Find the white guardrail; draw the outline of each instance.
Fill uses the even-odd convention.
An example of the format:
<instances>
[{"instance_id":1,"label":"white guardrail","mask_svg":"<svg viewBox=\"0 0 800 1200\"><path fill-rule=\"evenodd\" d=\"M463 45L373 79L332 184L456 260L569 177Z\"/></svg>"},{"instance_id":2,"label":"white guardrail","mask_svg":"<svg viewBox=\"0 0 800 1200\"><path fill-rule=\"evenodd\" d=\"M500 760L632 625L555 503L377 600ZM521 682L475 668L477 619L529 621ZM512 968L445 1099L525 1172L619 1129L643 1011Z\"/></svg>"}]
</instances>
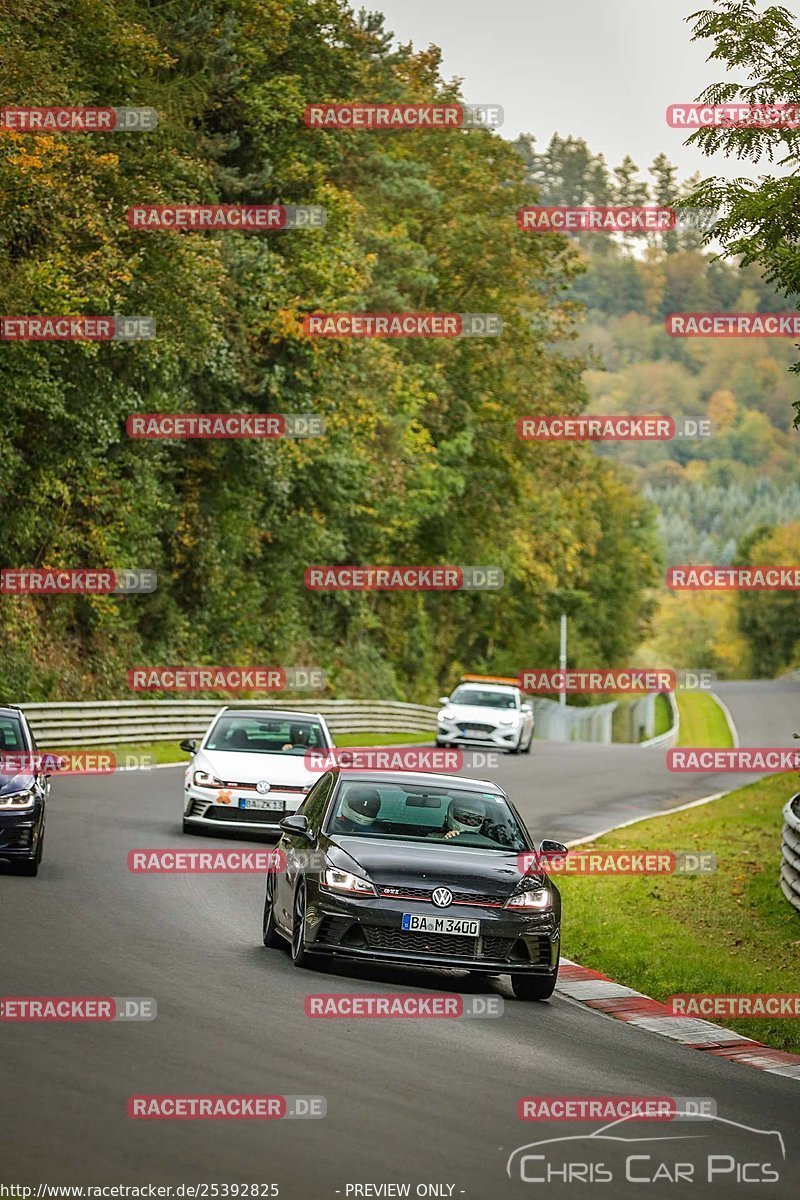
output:
<instances>
[{"instance_id":1,"label":"white guardrail","mask_svg":"<svg viewBox=\"0 0 800 1200\"><path fill-rule=\"evenodd\" d=\"M214 700L139 700L21 704L40 747L107 745L200 737L207 729L214 715L228 702L238 707L238 702ZM322 713L335 738L336 733L433 732L438 708L395 701L282 699L240 702L250 708L279 709Z\"/></svg>"},{"instance_id":2,"label":"white guardrail","mask_svg":"<svg viewBox=\"0 0 800 1200\"><path fill-rule=\"evenodd\" d=\"M226 703L248 707L322 713L333 733L386 733L397 732L434 733L439 708L397 701L299 699L228 701L219 698L210 700L131 700L76 702L34 703L22 705L41 748L76 746L103 746L201 737L215 715ZM548 699L533 697L536 737L557 742L582 741L609 744L612 740L612 718L617 702L588 707L562 706ZM654 695L648 695L631 707L631 742L641 728L652 731ZM675 737L674 730L663 738Z\"/></svg>"},{"instance_id":3,"label":"white guardrail","mask_svg":"<svg viewBox=\"0 0 800 1200\"><path fill-rule=\"evenodd\" d=\"M785 897L796 910L800 912L800 794L796 794L786 805L783 810L782 849L782 859L780 875L780 885Z\"/></svg>"}]
</instances>

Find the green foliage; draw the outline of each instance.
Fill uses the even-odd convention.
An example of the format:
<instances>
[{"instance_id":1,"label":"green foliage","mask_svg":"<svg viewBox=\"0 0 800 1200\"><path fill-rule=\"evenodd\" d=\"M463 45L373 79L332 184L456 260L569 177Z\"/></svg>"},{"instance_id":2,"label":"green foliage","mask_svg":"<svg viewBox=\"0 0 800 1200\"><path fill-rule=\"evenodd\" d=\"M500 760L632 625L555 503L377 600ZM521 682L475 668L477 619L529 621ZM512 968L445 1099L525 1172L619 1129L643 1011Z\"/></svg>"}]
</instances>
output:
<instances>
[{"instance_id":1,"label":"green foliage","mask_svg":"<svg viewBox=\"0 0 800 1200\"><path fill-rule=\"evenodd\" d=\"M1 598L0 689L12 699L123 695L125 668L142 662L319 664L329 671L334 692L430 699L459 668L530 663L550 641L564 593L576 595L575 635L599 663L622 657L642 632L641 592L656 579L653 517L613 467L582 446L547 448L517 442L515 419L531 410L578 413L586 404L579 359L562 348L574 334L570 287L582 266L565 238L528 238L515 229L514 210L536 199L517 151L487 130L402 134L307 130L301 118L307 102L369 98L427 101L458 96L440 77L438 52L392 49L379 17L357 17L339 0L208 0L202 5L127 4L122 0L0 0L0 104L153 105L161 118L155 133L56 135L5 133L0 140L0 310L6 313L134 313L156 317L157 339L133 344L5 343L0 354L0 560L11 565L151 567L159 572L158 592L134 598ZM493 340L313 343L301 333L302 315L314 309L500 311L507 332ZM314 562L498 564L507 580L500 594L312 594L303 587L304 568ZM123 216L131 203L243 201L324 204L328 226L310 233L146 233L129 230ZM318 412L328 421L326 437L299 441L139 442L124 434L128 414L146 412Z\"/></svg>"}]
</instances>

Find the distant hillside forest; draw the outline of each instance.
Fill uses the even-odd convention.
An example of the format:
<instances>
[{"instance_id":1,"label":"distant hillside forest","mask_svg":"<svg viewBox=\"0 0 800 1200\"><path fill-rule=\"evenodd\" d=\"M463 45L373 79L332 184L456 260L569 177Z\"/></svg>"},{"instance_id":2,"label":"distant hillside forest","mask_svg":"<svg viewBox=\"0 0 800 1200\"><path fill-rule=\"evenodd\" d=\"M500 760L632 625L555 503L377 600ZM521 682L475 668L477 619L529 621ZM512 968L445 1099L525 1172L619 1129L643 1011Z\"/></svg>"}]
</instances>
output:
<instances>
[{"instance_id":1,"label":"distant hillside forest","mask_svg":"<svg viewBox=\"0 0 800 1200\"><path fill-rule=\"evenodd\" d=\"M641 492L656 507L666 563L758 561L800 563L800 435L793 425L794 409L800 398L800 379L788 370L797 357L792 339L681 339L667 336L663 318L672 311L789 311L798 307L798 297L782 297L764 282L757 268L714 259L714 244L704 245L700 232L677 229L661 235L612 236L594 232L571 236L585 267L567 294L584 308L574 351L590 363L583 375L592 411L600 413L654 413L711 419L711 437L652 443L619 443L597 446L600 456L629 467ZM800 605L790 594L779 597L663 597L647 647L654 655L716 669L724 674L773 672L800 663ZM544 204L684 204L698 183L697 176L679 182L675 166L661 153L644 176L629 157L613 170L579 138L555 136L541 153L530 136L515 143ZM755 620L749 609L771 614L769 619Z\"/></svg>"}]
</instances>

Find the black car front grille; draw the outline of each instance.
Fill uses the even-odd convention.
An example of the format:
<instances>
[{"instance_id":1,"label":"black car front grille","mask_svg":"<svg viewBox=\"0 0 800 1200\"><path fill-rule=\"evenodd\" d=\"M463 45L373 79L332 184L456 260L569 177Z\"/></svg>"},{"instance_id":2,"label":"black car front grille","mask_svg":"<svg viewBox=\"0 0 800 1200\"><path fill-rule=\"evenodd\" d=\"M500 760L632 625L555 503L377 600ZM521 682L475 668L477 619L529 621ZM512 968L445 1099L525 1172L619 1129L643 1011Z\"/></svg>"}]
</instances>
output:
<instances>
[{"instance_id":1,"label":"black car front grille","mask_svg":"<svg viewBox=\"0 0 800 1200\"><path fill-rule=\"evenodd\" d=\"M367 944L370 949L404 951L409 953L442 957L477 958L477 938L471 937L443 935L419 932L407 932L400 929L377 926L364 926Z\"/></svg>"},{"instance_id":2,"label":"black car front grille","mask_svg":"<svg viewBox=\"0 0 800 1200\"><path fill-rule=\"evenodd\" d=\"M491 734L495 732L497 727L491 724L472 722L462 722L462 727L467 737L470 733L477 732Z\"/></svg>"},{"instance_id":3,"label":"black car front grille","mask_svg":"<svg viewBox=\"0 0 800 1200\"><path fill-rule=\"evenodd\" d=\"M504 899L490 893L459 891L452 891L453 899L452 903L456 905L476 905L502 907ZM380 889L381 895L390 898L404 899L404 898L421 900L427 902L432 902L432 888L423 888L399 886L395 890L384 888Z\"/></svg>"},{"instance_id":4,"label":"black car front grille","mask_svg":"<svg viewBox=\"0 0 800 1200\"><path fill-rule=\"evenodd\" d=\"M205 815L206 820L245 823L252 823L277 825L284 816L284 810L269 810L229 808L222 806L212 806L206 810Z\"/></svg>"}]
</instances>

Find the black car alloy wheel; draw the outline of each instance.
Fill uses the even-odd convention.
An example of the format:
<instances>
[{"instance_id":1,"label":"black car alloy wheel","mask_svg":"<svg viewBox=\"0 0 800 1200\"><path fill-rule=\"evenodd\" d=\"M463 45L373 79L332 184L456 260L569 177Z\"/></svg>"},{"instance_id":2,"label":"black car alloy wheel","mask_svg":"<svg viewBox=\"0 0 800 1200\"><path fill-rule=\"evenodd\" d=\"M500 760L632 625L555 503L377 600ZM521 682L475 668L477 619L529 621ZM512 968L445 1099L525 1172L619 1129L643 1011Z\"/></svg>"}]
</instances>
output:
<instances>
[{"instance_id":1,"label":"black car alloy wheel","mask_svg":"<svg viewBox=\"0 0 800 1200\"><path fill-rule=\"evenodd\" d=\"M283 939L277 931L274 914L274 895L275 885L274 876L269 875L267 879L262 927L263 944L269 948L278 948L284 944Z\"/></svg>"},{"instance_id":2,"label":"black car alloy wheel","mask_svg":"<svg viewBox=\"0 0 800 1200\"><path fill-rule=\"evenodd\" d=\"M291 948L291 955L295 966L301 967L309 965L309 955L305 948L304 942L305 936L306 908L306 889L305 882L301 879L298 883L294 894Z\"/></svg>"}]
</instances>

